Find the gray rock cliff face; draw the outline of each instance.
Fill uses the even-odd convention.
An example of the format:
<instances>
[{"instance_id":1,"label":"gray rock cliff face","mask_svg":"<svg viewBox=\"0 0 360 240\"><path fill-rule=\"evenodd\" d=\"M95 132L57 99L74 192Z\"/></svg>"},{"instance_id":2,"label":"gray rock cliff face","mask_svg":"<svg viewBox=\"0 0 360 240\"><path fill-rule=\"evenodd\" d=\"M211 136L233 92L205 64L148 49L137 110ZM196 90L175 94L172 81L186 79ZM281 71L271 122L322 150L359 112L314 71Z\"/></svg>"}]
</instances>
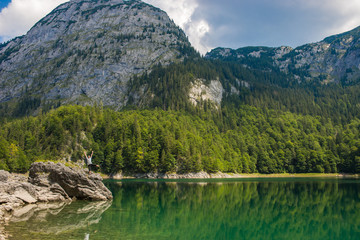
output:
<instances>
[{"instance_id":1,"label":"gray rock cliff face","mask_svg":"<svg viewBox=\"0 0 360 240\"><path fill-rule=\"evenodd\" d=\"M207 86L205 83L206 81L202 79L196 79L191 85L191 90L190 88L189 94L190 102L196 106L199 102L203 101L208 100L214 103L216 107L219 107L221 103L224 90L220 81L218 80L213 80L209 82Z\"/></svg>"},{"instance_id":2,"label":"gray rock cliff face","mask_svg":"<svg viewBox=\"0 0 360 240\"><path fill-rule=\"evenodd\" d=\"M262 67L267 66L270 68L274 67L279 69L284 72L290 73L295 75L295 79L300 79L296 75L301 73L303 80L317 79L324 83L343 80L350 82L357 81L360 75L360 26L348 32L326 38L322 41L315 43L307 44L293 49L289 47L270 48L264 47L250 47L237 49L237 50L225 48L217 48L208 53L206 57L212 59L220 59L225 60L238 61L246 65L252 62L256 63L253 67L260 62Z\"/></svg>"},{"instance_id":3,"label":"gray rock cliff face","mask_svg":"<svg viewBox=\"0 0 360 240\"><path fill-rule=\"evenodd\" d=\"M183 31L176 26L163 11L138 0L73 0L61 5L40 21L24 36L14 39L0 47L0 103L13 100L21 96L28 95L41 98L42 101L59 101L63 103L89 104L102 101L104 105L109 105L120 108L127 103L127 84L131 77L149 70L152 66L160 63L165 65L182 59L181 48L191 46Z\"/></svg>"}]
</instances>

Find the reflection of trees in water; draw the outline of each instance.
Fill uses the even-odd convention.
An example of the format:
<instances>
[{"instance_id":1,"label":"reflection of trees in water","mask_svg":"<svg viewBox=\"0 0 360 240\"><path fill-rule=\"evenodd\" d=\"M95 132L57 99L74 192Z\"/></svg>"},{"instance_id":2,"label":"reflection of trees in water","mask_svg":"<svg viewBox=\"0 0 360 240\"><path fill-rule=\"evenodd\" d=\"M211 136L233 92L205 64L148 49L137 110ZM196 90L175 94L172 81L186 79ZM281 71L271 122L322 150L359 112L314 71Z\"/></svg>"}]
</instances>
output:
<instances>
[{"instance_id":1,"label":"reflection of trees in water","mask_svg":"<svg viewBox=\"0 0 360 240\"><path fill-rule=\"evenodd\" d=\"M293 239L360 239L360 220L359 216L360 202L360 185L358 181L354 183L334 180L316 181L304 180L303 182L295 181L274 180L262 181L251 180L242 182L179 183L169 182L135 183L107 183L114 195L114 202L87 202L79 201L66 205L43 209L38 207L31 211L18 212L13 221L7 228L12 233L16 233L13 239L83 239L87 237L92 240L107 239ZM22 233L17 229L27 229Z\"/></svg>"},{"instance_id":2,"label":"reflection of trees in water","mask_svg":"<svg viewBox=\"0 0 360 240\"><path fill-rule=\"evenodd\" d=\"M76 201L69 204L63 203L59 203L28 205L15 211L10 223L7 229L13 237L15 239L28 239L29 235L34 234L38 236L43 235L50 235L54 237L54 239L59 239L55 236L87 228L91 225L99 222L104 211L111 206L111 201L99 202ZM16 231L17 228L25 226L27 231Z\"/></svg>"},{"instance_id":3,"label":"reflection of trees in water","mask_svg":"<svg viewBox=\"0 0 360 240\"><path fill-rule=\"evenodd\" d=\"M112 208L123 209L119 215L114 211L109 211L103 216L104 229L114 218L123 230L113 233L112 237L124 238L129 237L137 239L144 237L150 238L195 239L324 239L340 239L352 231L358 231L354 239L359 237L360 224L359 211L359 184L343 184L336 181L322 181L288 182L276 180L272 182L251 182L194 184L180 183L124 183L120 186L111 185L115 198Z\"/></svg>"}]
</instances>

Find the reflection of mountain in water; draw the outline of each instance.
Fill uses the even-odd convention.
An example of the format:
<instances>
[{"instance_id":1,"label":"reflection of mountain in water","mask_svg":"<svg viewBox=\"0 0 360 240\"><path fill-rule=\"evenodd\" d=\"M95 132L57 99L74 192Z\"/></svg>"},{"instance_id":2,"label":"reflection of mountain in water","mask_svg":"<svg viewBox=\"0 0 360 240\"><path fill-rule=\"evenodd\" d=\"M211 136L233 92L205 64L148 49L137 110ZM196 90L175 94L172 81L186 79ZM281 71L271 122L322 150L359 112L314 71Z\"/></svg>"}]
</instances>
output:
<instances>
[{"instance_id":1,"label":"reflection of mountain in water","mask_svg":"<svg viewBox=\"0 0 360 240\"><path fill-rule=\"evenodd\" d=\"M44 235L44 240L46 235L50 234L57 240L56 236L88 228L91 224L97 224L101 219L102 214L110 207L112 203L111 201L98 202L76 201L69 204L63 203L40 204L34 205L28 205L15 211L13 216L7 229L14 239L28 239L31 234ZM23 227L26 226L27 231L15 231L19 227Z\"/></svg>"}]
</instances>

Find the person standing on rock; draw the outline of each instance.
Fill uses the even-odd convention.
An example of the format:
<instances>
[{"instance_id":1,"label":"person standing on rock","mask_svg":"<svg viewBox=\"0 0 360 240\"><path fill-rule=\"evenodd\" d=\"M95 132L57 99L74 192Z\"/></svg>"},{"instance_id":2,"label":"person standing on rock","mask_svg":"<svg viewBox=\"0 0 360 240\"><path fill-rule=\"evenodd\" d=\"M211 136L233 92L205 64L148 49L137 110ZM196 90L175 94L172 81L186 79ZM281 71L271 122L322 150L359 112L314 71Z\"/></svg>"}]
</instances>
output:
<instances>
[{"instance_id":1,"label":"person standing on rock","mask_svg":"<svg viewBox=\"0 0 360 240\"><path fill-rule=\"evenodd\" d=\"M91 170L93 166L98 167L100 166L93 164L92 165L92 161L93 151L92 151L90 156L87 156L86 151L84 151L84 154L86 158L87 164L89 171L89 175L91 172Z\"/></svg>"}]
</instances>

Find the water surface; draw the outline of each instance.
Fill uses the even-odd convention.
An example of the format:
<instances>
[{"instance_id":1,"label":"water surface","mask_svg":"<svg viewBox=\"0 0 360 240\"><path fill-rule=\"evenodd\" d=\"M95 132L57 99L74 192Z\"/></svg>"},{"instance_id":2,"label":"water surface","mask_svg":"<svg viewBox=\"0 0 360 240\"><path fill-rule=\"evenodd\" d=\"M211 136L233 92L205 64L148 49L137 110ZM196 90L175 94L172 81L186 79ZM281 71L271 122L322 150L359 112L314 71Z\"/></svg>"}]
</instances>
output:
<instances>
[{"instance_id":1,"label":"water surface","mask_svg":"<svg viewBox=\"0 0 360 240\"><path fill-rule=\"evenodd\" d=\"M352 179L259 179L175 181L141 181L137 180L119 181L107 181L106 185L113 191L114 199L112 203L102 203L78 201L71 204L58 207L53 207L51 211L45 208L32 210L23 216L20 213L6 229L12 235L11 239L135 239L293 239L360 239L360 180Z\"/></svg>"}]
</instances>

